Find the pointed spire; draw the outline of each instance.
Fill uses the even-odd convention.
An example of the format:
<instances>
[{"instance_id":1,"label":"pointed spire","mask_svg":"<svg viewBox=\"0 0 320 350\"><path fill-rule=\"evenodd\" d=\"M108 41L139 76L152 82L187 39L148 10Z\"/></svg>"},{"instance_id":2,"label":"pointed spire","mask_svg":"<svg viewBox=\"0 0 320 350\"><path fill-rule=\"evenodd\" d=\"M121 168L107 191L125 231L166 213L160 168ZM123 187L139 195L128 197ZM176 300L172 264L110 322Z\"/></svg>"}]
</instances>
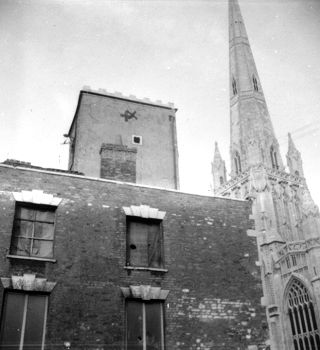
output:
<instances>
[{"instance_id":1,"label":"pointed spire","mask_svg":"<svg viewBox=\"0 0 320 350\"><path fill-rule=\"evenodd\" d=\"M287 164L289 168L291 174L295 176L304 177L303 167L302 162L301 154L296 147L294 143L290 133L288 133L288 151L286 156L287 160Z\"/></svg>"},{"instance_id":2,"label":"pointed spire","mask_svg":"<svg viewBox=\"0 0 320 350\"><path fill-rule=\"evenodd\" d=\"M292 138L291 133L288 133L288 152L291 152L298 151L294 143Z\"/></svg>"},{"instance_id":3,"label":"pointed spire","mask_svg":"<svg viewBox=\"0 0 320 350\"><path fill-rule=\"evenodd\" d=\"M217 190L222 184L226 182L226 171L225 162L222 158L218 147L218 143L216 141L215 143L214 158L212 164L212 172L213 178L214 190Z\"/></svg>"},{"instance_id":4,"label":"pointed spire","mask_svg":"<svg viewBox=\"0 0 320 350\"><path fill-rule=\"evenodd\" d=\"M253 166L259 165L263 165L267 168L283 170L283 165L279 149L279 145L274 133L272 124L262 89L260 80L250 46L244 22L241 13L238 0L229 0L229 45L230 89L230 103L231 145L230 149L231 155L231 173L233 177L248 170Z\"/></svg>"},{"instance_id":5,"label":"pointed spire","mask_svg":"<svg viewBox=\"0 0 320 350\"><path fill-rule=\"evenodd\" d=\"M248 38L246 30L243 19L241 13L239 5L237 0L229 0L229 37L230 45L234 45L242 39L242 41L246 42L248 45Z\"/></svg>"},{"instance_id":6,"label":"pointed spire","mask_svg":"<svg viewBox=\"0 0 320 350\"><path fill-rule=\"evenodd\" d=\"M222 159L219 149L218 144L219 143L215 142L214 160L214 163L217 163L221 161Z\"/></svg>"}]
</instances>

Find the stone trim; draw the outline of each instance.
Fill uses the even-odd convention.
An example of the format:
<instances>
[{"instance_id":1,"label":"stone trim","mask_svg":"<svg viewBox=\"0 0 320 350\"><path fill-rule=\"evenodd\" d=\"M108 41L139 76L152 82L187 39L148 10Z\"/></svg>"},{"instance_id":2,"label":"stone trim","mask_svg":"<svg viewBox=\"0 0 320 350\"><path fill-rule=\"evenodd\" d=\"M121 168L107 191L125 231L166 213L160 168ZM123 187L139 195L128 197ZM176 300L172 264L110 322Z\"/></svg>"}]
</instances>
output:
<instances>
[{"instance_id":1,"label":"stone trim","mask_svg":"<svg viewBox=\"0 0 320 350\"><path fill-rule=\"evenodd\" d=\"M159 211L159 209L155 208L150 208L152 207L146 205L134 206L133 205L129 207L123 207L124 213L128 216L133 216L150 219L156 219L163 220L166 214L167 213L163 211Z\"/></svg>"},{"instance_id":2,"label":"stone trim","mask_svg":"<svg viewBox=\"0 0 320 350\"><path fill-rule=\"evenodd\" d=\"M58 206L62 200L62 198L55 197L51 194L47 194L40 190L34 190L30 191L12 192L12 193L14 197L15 201L21 202L25 202L37 204L47 205Z\"/></svg>"},{"instance_id":3,"label":"stone trim","mask_svg":"<svg viewBox=\"0 0 320 350\"><path fill-rule=\"evenodd\" d=\"M164 300L168 297L169 290L162 290L161 287L152 287L149 285L137 285L139 286L120 287L124 297L127 298L132 298L146 300Z\"/></svg>"},{"instance_id":4,"label":"stone trim","mask_svg":"<svg viewBox=\"0 0 320 350\"><path fill-rule=\"evenodd\" d=\"M100 150L100 155L105 150L120 151L132 153L137 153L137 149L133 147L134 148L129 148L128 146L124 145L116 144L112 144L102 143Z\"/></svg>"},{"instance_id":5,"label":"stone trim","mask_svg":"<svg viewBox=\"0 0 320 350\"><path fill-rule=\"evenodd\" d=\"M52 291L56 285L56 282L48 282L46 278L36 278L36 275L32 274L23 274L23 276L12 275L11 278L3 277L0 278L3 288L8 289L20 290L31 291L37 291L52 292Z\"/></svg>"},{"instance_id":6,"label":"stone trim","mask_svg":"<svg viewBox=\"0 0 320 350\"><path fill-rule=\"evenodd\" d=\"M133 266L124 266L124 269L129 270L133 270L146 271L163 272L168 272L168 269L160 268L145 267Z\"/></svg>"},{"instance_id":7,"label":"stone trim","mask_svg":"<svg viewBox=\"0 0 320 350\"><path fill-rule=\"evenodd\" d=\"M22 256L9 254L8 253L7 258L12 259L16 259L31 260L36 261L49 262L54 263L58 260L50 258L45 258L29 256L25 256L21 255Z\"/></svg>"}]
</instances>

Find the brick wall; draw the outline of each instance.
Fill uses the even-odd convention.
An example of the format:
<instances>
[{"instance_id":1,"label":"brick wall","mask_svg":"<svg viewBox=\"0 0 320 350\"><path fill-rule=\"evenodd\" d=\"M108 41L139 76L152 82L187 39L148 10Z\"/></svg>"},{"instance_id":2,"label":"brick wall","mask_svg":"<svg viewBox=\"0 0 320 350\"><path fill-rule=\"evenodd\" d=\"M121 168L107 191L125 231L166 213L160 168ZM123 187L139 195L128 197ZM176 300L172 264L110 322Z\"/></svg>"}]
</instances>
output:
<instances>
[{"instance_id":1,"label":"brick wall","mask_svg":"<svg viewBox=\"0 0 320 350\"><path fill-rule=\"evenodd\" d=\"M137 148L128 148L127 146L111 144L102 144L100 152L101 158L101 162L100 177L105 179L109 179L128 182L135 183L136 181L136 160Z\"/></svg>"},{"instance_id":2,"label":"brick wall","mask_svg":"<svg viewBox=\"0 0 320 350\"><path fill-rule=\"evenodd\" d=\"M263 344L266 337L264 310L260 307L261 288L259 273L256 266L257 250L254 239L247 236L246 230L252 226L249 220L250 202L201 196L118 183L104 180L92 180L78 176L50 173L0 166L0 277L9 277L16 274L31 273L57 283L50 297L47 325L46 341L48 349L61 349L64 341L70 341L73 349L124 349L125 329L125 301L120 288L143 284L170 290L165 303L165 331L166 349L221 349L228 350L247 349L249 345ZM57 209L54 251L56 263L21 260L7 258L10 243L15 204L12 191L39 189L63 199ZM142 204L167 212L163 221L165 268L167 272L126 270L126 215L121 207Z\"/></svg>"}]
</instances>

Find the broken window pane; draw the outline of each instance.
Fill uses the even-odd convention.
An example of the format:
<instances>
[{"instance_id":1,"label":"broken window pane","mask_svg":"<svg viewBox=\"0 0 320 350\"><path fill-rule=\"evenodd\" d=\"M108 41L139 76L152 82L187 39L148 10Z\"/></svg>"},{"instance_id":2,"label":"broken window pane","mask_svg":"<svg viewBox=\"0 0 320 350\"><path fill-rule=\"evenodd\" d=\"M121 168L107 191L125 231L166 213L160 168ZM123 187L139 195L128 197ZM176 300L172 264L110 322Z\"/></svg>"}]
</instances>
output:
<instances>
[{"instance_id":1,"label":"broken window pane","mask_svg":"<svg viewBox=\"0 0 320 350\"><path fill-rule=\"evenodd\" d=\"M145 302L129 300L127 303L127 350L163 350L163 331L162 302L155 301L149 302Z\"/></svg>"},{"instance_id":2,"label":"broken window pane","mask_svg":"<svg viewBox=\"0 0 320 350\"><path fill-rule=\"evenodd\" d=\"M134 301L128 301L127 304L127 350L143 350L143 324L142 303Z\"/></svg>"},{"instance_id":3,"label":"broken window pane","mask_svg":"<svg viewBox=\"0 0 320 350\"><path fill-rule=\"evenodd\" d=\"M160 221L150 220L141 220L143 219L136 220L130 219L128 223L129 227L128 232L128 261L130 265L135 266L150 267L159 268L163 266L161 239Z\"/></svg>"},{"instance_id":4,"label":"broken window pane","mask_svg":"<svg viewBox=\"0 0 320 350\"><path fill-rule=\"evenodd\" d=\"M162 350L162 324L161 309L162 303L145 303L146 317L146 350Z\"/></svg>"}]
</instances>

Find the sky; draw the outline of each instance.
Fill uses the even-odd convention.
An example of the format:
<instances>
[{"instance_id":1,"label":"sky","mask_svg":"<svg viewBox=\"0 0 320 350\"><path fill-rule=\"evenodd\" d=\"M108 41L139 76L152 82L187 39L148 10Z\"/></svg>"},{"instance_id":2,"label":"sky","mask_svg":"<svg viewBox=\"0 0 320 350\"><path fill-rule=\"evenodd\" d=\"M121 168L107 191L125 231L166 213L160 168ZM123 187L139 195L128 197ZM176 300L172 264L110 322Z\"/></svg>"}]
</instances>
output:
<instances>
[{"instance_id":1,"label":"sky","mask_svg":"<svg viewBox=\"0 0 320 350\"><path fill-rule=\"evenodd\" d=\"M194 193L209 194L211 181L211 166L214 150L214 142L218 141L220 150L230 172L229 153L230 133L229 126L228 27L228 0L143 0L118 1L102 0L0 0L0 90L0 162L10 157L44 167L67 168L68 147L63 136L68 130L75 111L79 92L85 85L97 90L101 88L111 92L118 91L128 95L174 103L176 107L181 190ZM284 163L287 150L287 133L291 132L293 139L303 158L305 175L314 200L320 204L320 71L320 0L239 0L247 31L276 135L279 141Z\"/></svg>"}]
</instances>

